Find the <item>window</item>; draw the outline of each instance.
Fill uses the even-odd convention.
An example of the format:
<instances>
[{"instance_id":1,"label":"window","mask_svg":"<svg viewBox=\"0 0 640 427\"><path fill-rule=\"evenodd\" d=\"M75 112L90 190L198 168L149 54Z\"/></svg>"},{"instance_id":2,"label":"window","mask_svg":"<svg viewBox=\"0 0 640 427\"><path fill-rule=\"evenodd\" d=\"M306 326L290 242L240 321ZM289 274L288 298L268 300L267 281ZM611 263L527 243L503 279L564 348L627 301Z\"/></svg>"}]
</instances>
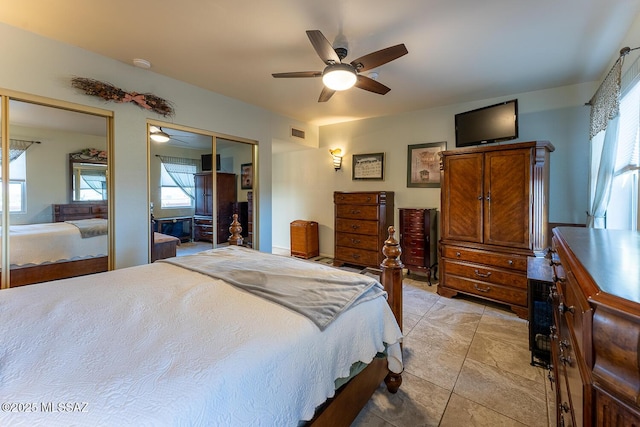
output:
<instances>
[{"instance_id":1,"label":"window","mask_svg":"<svg viewBox=\"0 0 640 427\"><path fill-rule=\"evenodd\" d=\"M194 175L197 171L196 164L182 164L166 162L161 162L161 208L187 208L192 207L194 187Z\"/></svg>"},{"instance_id":2,"label":"window","mask_svg":"<svg viewBox=\"0 0 640 427\"><path fill-rule=\"evenodd\" d=\"M625 84L630 72L639 77L636 72L636 67L632 67L625 75L622 82L622 96L620 102L620 109L618 139L616 154L616 160L612 184L611 195L606 216L606 227L612 229L637 230L640 219L638 215L639 200L640 144L639 132L640 126L640 81L634 77L633 82Z\"/></svg>"},{"instance_id":3,"label":"window","mask_svg":"<svg viewBox=\"0 0 640 427\"><path fill-rule=\"evenodd\" d=\"M16 213L25 212L26 210L25 204L26 196L26 152L23 152L20 156L10 162L9 175L9 198L10 212ZM0 185L0 210L3 210L2 201L2 188Z\"/></svg>"}]
</instances>

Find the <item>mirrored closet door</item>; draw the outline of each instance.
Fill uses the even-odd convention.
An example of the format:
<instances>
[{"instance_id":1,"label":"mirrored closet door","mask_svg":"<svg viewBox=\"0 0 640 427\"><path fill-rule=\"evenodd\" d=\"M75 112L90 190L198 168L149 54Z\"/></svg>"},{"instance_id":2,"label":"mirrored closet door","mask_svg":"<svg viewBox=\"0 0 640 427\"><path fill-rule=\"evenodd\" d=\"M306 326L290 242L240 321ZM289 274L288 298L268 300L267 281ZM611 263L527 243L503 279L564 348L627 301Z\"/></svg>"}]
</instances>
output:
<instances>
[{"instance_id":1,"label":"mirrored closet door","mask_svg":"<svg viewBox=\"0 0 640 427\"><path fill-rule=\"evenodd\" d=\"M227 244L230 236L229 228L235 213L242 227L243 245L251 247L253 243L253 180L254 144L233 139L173 124L149 124L150 168L149 172L150 192L150 209L152 218L150 256L151 261L172 256L186 255Z\"/></svg>"},{"instance_id":2,"label":"mirrored closet door","mask_svg":"<svg viewBox=\"0 0 640 427\"><path fill-rule=\"evenodd\" d=\"M12 287L109 270L109 195L113 193L109 186L109 148L111 113L70 104L32 100L26 96L6 98L3 124L9 125L3 130L2 153L2 196L3 224L9 225L8 237L3 234L2 271L2 288Z\"/></svg>"}]
</instances>

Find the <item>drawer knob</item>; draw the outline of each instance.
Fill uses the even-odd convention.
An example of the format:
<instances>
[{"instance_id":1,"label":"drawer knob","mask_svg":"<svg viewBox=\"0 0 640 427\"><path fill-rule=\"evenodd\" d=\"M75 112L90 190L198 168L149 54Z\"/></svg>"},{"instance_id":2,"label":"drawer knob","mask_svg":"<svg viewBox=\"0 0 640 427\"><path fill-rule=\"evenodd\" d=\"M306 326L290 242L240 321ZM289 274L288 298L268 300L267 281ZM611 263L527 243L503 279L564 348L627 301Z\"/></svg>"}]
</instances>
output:
<instances>
[{"instance_id":1,"label":"drawer knob","mask_svg":"<svg viewBox=\"0 0 640 427\"><path fill-rule=\"evenodd\" d=\"M561 350L565 348L569 348L570 346L570 344L568 340L564 339L559 342L559 346Z\"/></svg>"},{"instance_id":2,"label":"drawer knob","mask_svg":"<svg viewBox=\"0 0 640 427\"><path fill-rule=\"evenodd\" d=\"M491 287L489 286L488 286L485 288L481 288L476 284L474 284L474 287L477 291L485 293L490 291Z\"/></svg>"},{"instance_id":3,"label":"drawer knob","mask_svg":"<svg viewBox=\"0 0 640 427\"><path fill-rule=\"evenodd\" d=\"M565 402L563 402L563 403L559 405L561 410L566 413L569 412L570 408L570 406Z\"/></svg>"},{"instance_id":4,"label":"drawer knob","mask_svg":"<svg viewBox=\"0 0 640 427\"><path fill-rule=\"evenodd\" d=\"M460 252L456 252L456 257L460 258L459 257L461 256L461 253Z\"/></svg>"},{"instance_id":5,"label":"drawer knob","mask_svg":"<svg viewBox=\"0 0 640 427\"><path fill-rule=\"evenodd\" d=\"M508 260L508 262L507 262L510 266L513 265L514 261L513 263L513 260Z\"/></svg>"},{"instance_id":6,"label":"drawer knob","mask_svg":"<svg viewBox=\"0 0 640 427\"><path fill-rule=\"evenodd\" d=\"M351 242L354 244L359 244L361 241L358 239L351 239Z\"/></svg>"},{"instance_id":7,"label":"drawer knob","mask_svg":"<svg viewBox=\"0 0 640 427\"><path fill-rule=\"evenodd\" d=\"M358 254L352 254L352 258L357 259L361 258L360 257L360 255Z\"/></svg>"},{"instance_id":8,"label":"drawer knob","mask_svg":"<svg viewBox=\"0 0 640 427\"><path fill-rule=\"evenodd\" d=\"M479 270L475 269L474 272L476 275L476 276L484 278L489 278L491 276L491 272L484 273L480 273Z\"/></svg>"},{"instance_id":9,"label":"drawer knob","mask_svg":"<svg viewBox=\"0 0 640 427\"><path fill-rule=\"evenodd\" d=\"M353 226L352 224L352 229L356 230L357 229L359 228L359 225L355 224Z\"/></svg>"}]
</instances>

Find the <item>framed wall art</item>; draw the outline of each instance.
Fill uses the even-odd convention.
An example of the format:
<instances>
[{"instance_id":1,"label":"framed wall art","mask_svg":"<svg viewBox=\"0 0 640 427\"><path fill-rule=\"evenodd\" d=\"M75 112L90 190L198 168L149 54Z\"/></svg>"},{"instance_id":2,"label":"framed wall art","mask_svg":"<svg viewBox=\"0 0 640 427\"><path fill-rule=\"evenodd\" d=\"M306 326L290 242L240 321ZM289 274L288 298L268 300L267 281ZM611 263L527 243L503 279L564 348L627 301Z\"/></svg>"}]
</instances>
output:
<instances>
[{"instance_id":1,"label":"framed wall art","mask_svg":"<svg viewBox=\"0 0 640 427\"><path fill-rule=\"evenodd\" d=\"M384 153L373 153L369 154L353 154L352 175L352 180L384 180Z\"/></svg>"},{"instance_id":2,"label":"framed wall art","mask_svg":"<svg viewBox=\"0 0 640 427\"><path fill-rule=\"evenodd\" d=\"M247 163L245 164L241 164L241 189L252 189L253 175L253 168L252 163Z\"/></svg>"},{"instance_id":3,"label":"framed wall art","mask_svg":"<svg viewBox=\"0 0 640 427\"><path fill-rule=\"evenodd\" d=\"M435 188L440 187L440 169L439 165L440 161L438 152L446 150L446 141L444 142L429 143L410 145L408 147L407 174L407 187Z\"/></svg>"}]
</instances>

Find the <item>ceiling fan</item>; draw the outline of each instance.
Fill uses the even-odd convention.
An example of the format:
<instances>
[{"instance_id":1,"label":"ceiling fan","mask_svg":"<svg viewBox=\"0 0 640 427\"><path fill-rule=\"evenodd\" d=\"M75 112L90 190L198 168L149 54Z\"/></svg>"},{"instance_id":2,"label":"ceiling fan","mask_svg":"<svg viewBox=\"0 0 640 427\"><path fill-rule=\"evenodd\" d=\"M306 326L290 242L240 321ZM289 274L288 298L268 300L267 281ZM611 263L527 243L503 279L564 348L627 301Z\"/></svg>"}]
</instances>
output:
<instances>
[{"instance_id":1,"label":"ceiling fan","mask_svg":"<svg viewBox=\"0 0 640 427\"><path fill-rule=\"evenodd\" d=\"M312 45L323 62L327 65L323 71L311 71L276 73L272 74L274 78L322 77L324 86L317 102L327 102L336 91L345 90L354 86L375 93L383 95L390 91L390 88L365 75L359 73L367 71L396 59L408 53L404 44L400 44L376 51L360 57L348 63L341 62L347 55L347 49L343 47L334 48L319 30L307 30L306 32Z\"/></svg>"},{"instance_id":2,"label":"ceiling fan","mask_svg":"<svg viewBox=\"0 0 640 427\"><path fill-rule=\"evenodd\" d=\"M149 129L149 136L153 141L161 143L165 143L171 141L171 140L179 142L185 144L189 144L189 142L185 140L179 138L174 135L169 134L160 127L151 125Z\"/></svg>"}]
</instances>

